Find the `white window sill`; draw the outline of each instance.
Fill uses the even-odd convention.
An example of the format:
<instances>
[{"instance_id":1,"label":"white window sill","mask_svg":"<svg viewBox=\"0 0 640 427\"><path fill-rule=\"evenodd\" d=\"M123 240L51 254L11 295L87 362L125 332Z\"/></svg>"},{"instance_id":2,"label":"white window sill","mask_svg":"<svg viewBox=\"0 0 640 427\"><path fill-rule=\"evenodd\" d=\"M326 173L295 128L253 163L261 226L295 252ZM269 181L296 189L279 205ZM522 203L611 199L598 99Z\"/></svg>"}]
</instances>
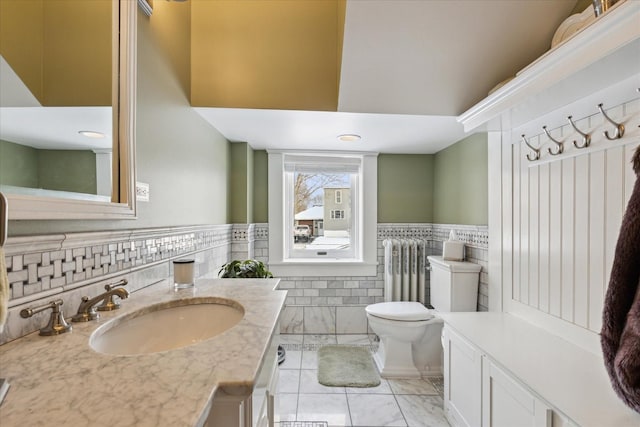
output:
<instances>
[{"instance_id":1,"label":"white window sill","mask_svg":"<svg viewBox=\"0 0 640 427\"><path fill-rule=\"evenodd\" d=\"M276 263L269 262L269 268L275 277L310 276L377 276L377 263L372 264L350 260L342 260L336 259L329 261L313 261L307 259L303 260L288 260L284 262Z\"/></svg>"}]
</instances>

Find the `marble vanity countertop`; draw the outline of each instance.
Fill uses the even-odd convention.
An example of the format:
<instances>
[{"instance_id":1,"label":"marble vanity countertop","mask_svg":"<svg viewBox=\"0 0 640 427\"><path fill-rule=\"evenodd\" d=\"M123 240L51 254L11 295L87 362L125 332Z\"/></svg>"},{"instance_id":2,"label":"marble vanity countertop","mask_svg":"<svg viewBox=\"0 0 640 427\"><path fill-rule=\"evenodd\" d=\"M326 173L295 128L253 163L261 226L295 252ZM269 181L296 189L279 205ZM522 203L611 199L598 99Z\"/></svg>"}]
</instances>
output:
<instances>
[{"instance_id":1,"label":"marble vanity countertop","mask_svg":"<svg viewBox=\"0 0 640 427\"><path fill-rule=\"evenodd\" d=\"M194 288L174 291L171 283L167 280L132 293L119 310L100 313L100 319L85 323L73 323L73 332L51 337L39 336L37 332L0 346L0 377L7 378L11 386L0 408L0 425L5 426L31 425L98 426L200 426L206 419L214 392L220 387L228 394L250 394L263 361L285 300L286 292L274 290L278 279L201 279ZM234 300L245 308L244 317L238 324L219 335L194 345L158 353L122 356L97 353L89 347L89 338L94 330L110 320L153 304L194 297L220 297Z\"/></svg>"}]
</instances>

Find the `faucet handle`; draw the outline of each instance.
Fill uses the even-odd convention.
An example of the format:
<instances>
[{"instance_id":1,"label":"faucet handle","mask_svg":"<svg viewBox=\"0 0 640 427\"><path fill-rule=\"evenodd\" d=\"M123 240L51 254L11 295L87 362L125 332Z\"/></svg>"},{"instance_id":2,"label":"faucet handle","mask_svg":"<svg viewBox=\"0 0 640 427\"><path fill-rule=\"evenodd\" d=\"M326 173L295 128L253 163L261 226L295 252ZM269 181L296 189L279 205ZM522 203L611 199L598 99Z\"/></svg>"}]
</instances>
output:
<instances>
[{"instance_id":1,"label":"faucet handle","mask_svg":"<svg viewBox=\"0 0 640 427\"><path fill-rule=\"evenodd\" d=\"M72 322L85 322L98 319L100 315L96 312L96 308L93 306L88 306L83 311L83 307L85 307L89 301L89 297L84 295L81 299L81 303L77 313L72 316Z\"/></svg>"},{"instance_id":2,"label":"faucet handle","mask_svg":"<svg viewBox=\"0 0 640 427\"><path fill-rule=\"evenodd\" d=\"M109 294L107 298L104 299L102 303L97 308L98 311L110 311L115 310L120 308L120 304L113 301L113 294ZM112 284L106 284L104 287L107 292L109 292L113 289L119 286L125 286L129 283L125 278L119 281Z\"/></svg>"},{"instance_id":3,"label":"faucet handle","mask_svg":"<svg viewBox=\"0 0 640 427\"><path fill-rule=\"evenodd\" d=\"M39 335L46 336L58 335L72 330L72 326L66 322L60 308L63 303L63 299L58 299L45 304L31 308L31 306L20 311L20 316L24 318L30 318L35 314L50 308L52 309L52 311L48 324L40 330Z\"/></svg>"}]
</instances>

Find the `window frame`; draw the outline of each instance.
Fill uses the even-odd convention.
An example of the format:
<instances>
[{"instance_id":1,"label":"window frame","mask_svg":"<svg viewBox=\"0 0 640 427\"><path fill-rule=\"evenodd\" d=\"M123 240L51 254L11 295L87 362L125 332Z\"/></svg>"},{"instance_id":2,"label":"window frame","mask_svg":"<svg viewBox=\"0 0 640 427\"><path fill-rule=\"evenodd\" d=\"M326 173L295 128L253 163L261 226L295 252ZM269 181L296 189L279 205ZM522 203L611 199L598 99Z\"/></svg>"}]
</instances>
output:
<instances>
[{"instance_id":1,"label":"window frame","mask_svg":"<svg viewBox=\"0 0 640 427\"><path fill-rule=\"evenodd\" d=\"M377 272L377 153L345 152L314 152L295 150L267 150L268 155L269 217L269 267L274 274L281 277L303 275L332 276L376 276ZM284 205L286 188L285 175L285 155L315 155L359 158L361 162L359 195L357 205L361 211L360 236L361 247L357 257L340 259L330 258L311 259L307 258L291 258L286 256L285 246L287 241L284 233L286 221L290 219L293 225L293 210L287 220Z\"/></svg>"},{"instance_id":2,"label":"window frame","mask_svg":"<svg viewBox=\"0 0 640 427\"><path fill-rule=\"evenodd\" d=\"M334 209L332 210L331 211L331 219L346 219L345 217L344 210L342 209ZM336 215L336 213L339 213L339 215Z\"/></svg>"}]
</instances>

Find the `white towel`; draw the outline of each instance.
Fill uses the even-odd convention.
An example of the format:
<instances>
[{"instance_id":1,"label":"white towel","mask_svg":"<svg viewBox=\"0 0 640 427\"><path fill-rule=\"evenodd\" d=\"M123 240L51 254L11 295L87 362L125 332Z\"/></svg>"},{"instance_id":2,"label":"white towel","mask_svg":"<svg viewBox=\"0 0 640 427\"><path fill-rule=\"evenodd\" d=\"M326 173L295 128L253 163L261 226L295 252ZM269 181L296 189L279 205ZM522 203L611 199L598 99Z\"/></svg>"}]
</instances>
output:
<instances>
[{"instance_id":1,"label":"white towel","mask_svg":"<svg viewBox=\"0 0 640 427\"><path fill-rule=\"evenodd\" d=\"M4 249L0 246L0 333L3 332L8 313L8 304L10 292L9 285L7 274L7 270L5 260Z\"/></svg>"}]
</instances>

